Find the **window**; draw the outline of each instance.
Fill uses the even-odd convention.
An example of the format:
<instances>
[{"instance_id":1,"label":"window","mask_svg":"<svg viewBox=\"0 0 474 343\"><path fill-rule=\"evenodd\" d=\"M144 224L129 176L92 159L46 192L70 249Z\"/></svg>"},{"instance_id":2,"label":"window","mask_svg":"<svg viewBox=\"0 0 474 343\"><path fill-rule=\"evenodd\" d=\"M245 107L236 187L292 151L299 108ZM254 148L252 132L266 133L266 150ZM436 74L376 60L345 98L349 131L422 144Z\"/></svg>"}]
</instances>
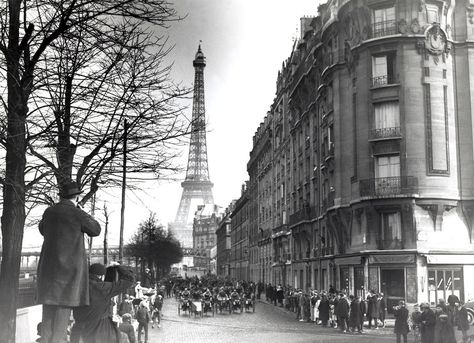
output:
<instances>
[{"instance_id":1,"label":"window","mask_svg":"<svg viewBox=\"0 0 474 343\"><path fill-rule=\"evenodd\" d=\"M372 37L375 38L390 35L396 34L396 27L395 6L380 8L373 10L372 19Z\"/></svg>"},{"instance_id":2,"label":"window","mask_svg":"<svg viewBox=\"0 0 474 343\"><path fill-rule=\"evenodd\" d=\"M379 196L387 195L400 194L401 190L400 165L400 159L399 155L391 155L387 156L382 156L376 157L375 164L375 194Z\"/></svg>"},{"instance_id":3,"label":"window","mask_svg":"<svg viewBox=\"0 0 474 343\"><path fill-rule=\"evenodd\" d=\"M377 129L398 127L400 126L399 115L399 106L398 102L385 102L374 105L375 118L375 126Z\"/></svg>"},{"instance_id":4,"label":"window","mask_svg":"<svg viewBox=\"0 0 474 343\"><path fill-rule=\"evenodd\" d=\"M398 102L391 101L393 102L386 102L374 104L374 124L375 128L372 132L371 137L373 139L381 138L400 137L400 123L399 106Z\"/></svg>"},{"instance_id":5,"label":"window","mask_svg":"<svg viewBox=\"0 0 474 343\"><path fill-rule=\"evenodd\" d=\"M375 170L375 177L378 178L396 177L400 176L400 155L390 155L388 156L380 156L376 157Z\"/></svg>"},{"instance_id":6,"label":"window","mask_svg":"<svg viewBox=\"0 0 474 343\"><path fill-rule=\"evenodd\" d=\"M381 234L381 238L383 242L384 248L401 248L400 244L402 236L401 233L401 217L399 212L392 213L381 213L381 222L382 227Z\"/></svg>"},{"instance_id":7,"label":"window","mask_svg":"<svg viewBox=\"0 0 474 343\"><path fill-rule=\"evenodd\" d=\"M390 52L385 54L373 56L372 63L372 87L377 87L389 84L393 84L395 81L395 58L396 56L394 52Z\"/></svg>"}]
</instances>

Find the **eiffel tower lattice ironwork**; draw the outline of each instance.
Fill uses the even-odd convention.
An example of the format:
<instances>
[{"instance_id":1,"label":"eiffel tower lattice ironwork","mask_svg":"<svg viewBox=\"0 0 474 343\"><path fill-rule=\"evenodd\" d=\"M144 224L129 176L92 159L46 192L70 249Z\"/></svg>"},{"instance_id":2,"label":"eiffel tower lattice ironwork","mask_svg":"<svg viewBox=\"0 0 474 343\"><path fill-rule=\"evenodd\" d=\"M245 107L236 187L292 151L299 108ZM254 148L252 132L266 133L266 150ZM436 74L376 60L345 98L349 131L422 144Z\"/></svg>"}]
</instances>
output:
<instances>
[{"instance_id":1,"label":"eiffel tower lattice ironwork","mask_svg":"<svg viewBox=\"0 0 474 343\"><path fill-rule=\"evenodd\" d=\"M185 180L181 184L183 191L175 221L172 225L172 230L183 247L188 248L193 248L193 221L198 205L210 204L214 204L212 190L213 184L210 180L209 176L207 152L206 135L205 101L204 92L204 69L206 65L205 57L199 45L193 64L195 71L194 89L192 113L192 128L190 140L187 168Z\"/></svg>"}]
</instances>

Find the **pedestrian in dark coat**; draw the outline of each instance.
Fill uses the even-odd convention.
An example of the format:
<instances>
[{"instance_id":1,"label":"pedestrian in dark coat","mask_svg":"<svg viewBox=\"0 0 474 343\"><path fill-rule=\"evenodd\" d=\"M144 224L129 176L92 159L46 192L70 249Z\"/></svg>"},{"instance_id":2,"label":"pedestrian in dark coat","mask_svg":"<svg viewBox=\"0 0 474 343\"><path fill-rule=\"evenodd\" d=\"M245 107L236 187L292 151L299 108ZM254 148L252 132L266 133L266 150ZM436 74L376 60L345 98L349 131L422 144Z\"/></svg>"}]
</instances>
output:
<instances>
[{"instance_id":1,"label":"pedestrian in dark coat","mask_svg":"<svg viewBox=\"0 0 474 343\"><path fill-rule=\"evenodd\" d=\"M145 343L149 342L148 341L148 324L150 321L150 315L147 307L146 307L144 302L142 302L136 314L136 318L138 322L138 341L141 342L141 338L142 330L143 328L145 339Z\"/></svg>"},{"instance_id":2,"label":"pedestrian in dark coat","mask_svg":"<svg viewBox=\"0 0 474 343\"><path fill-rule=\"evenodd\" d=\"M339 329L343 332L347 332L347 322L348 324L350 306L345 294L341 293L340 296L338 303L337 303L335 311L337 316Z\"/></svg>"},{"instance_id":3,"label":"pedestrian in dark coat","mask_svg":"<svg viewBox=\"0 0 474 343\"><path fill-rule=\"evenodd\" d=\"M318 308L319 312L319 317L321 321L323 326L327 326L328 324L330 312L330 305L329 300L326 294L323 294Z\"/></svg>"},{"instance_id":4,"label":"pedestrian in dark coat","mask_svg":"<svg viewBox=\"0 0 474 343\"><path fill-rule=\"evenodd\" d=\"M435 327L436 319L435 313L430 309L429 304L425 303L420 306L422 312L420 316L420 321L421 325L420 329L421 335L421 339L422 343L434 343L434 331Z\"/></svg>"},{"instance_id":5,"label":"pedestrian in dark coat","mask_svg":"<svg viewBox=\"0 0 474 343\"><path fill-rule=\"evenodd\" d=\"M135 330L131 322L132 317L129 313L125 313L122 317L122 322L119 326L119 330L123 333L127 335L129 343L134 343L136 342L135 335Z\"/></svg>"},{"instance_id":6,"label":"pedestrian in dark coat","mask_svg":"<svg viewBox=\"0 0 474 343\"><path fill-rule=\"evenodd\" d=\"M385 327L385 323L386 311L387 307L385 298L383 293L379 293L377 297L376 308L377 306L377 318L380 319L381 323L382 323L382 327Z\"/></svg>"},{"instance_id":7,"label":"pedestrian in dark coat","mask_svg":"<svg viewBox=\"0 0 474 343\"><path fill-rule=\"evenodd\" d=\"M437 304L436 311L436 317L434 337L434 343L456 343L456 340L453 326L448 314L444 309L446 307Z\"/></svg>"},{"instance_id":8,"label":"pedestrian in dark coat","mask_svg":"<svg viewBox=\"0 0 474 343\"><path fill-rule=\"evenodd\" d=\"M455 313L455 323L457 324L458 328L462 333L463 342L467 342L468 338L467 333L470 327L469 324L468 317L468 313L465 307L463 306L458 302L456 302L455 305L456 310Z\"/></svg>"},{"instance_id":9,"label":"pedestrian in dark coat","mask_svg":"<svg viewBox=\"0 0 474 343\"><path fill-rule=\"evenodd\" d=\"M368 323L369 330L372 326L372 321L374 321L374 324L377 329L378 324L377 322L378 318L377 303L377 297L374 291L372 290L368 293L367 299L368 307L367 311Z\"/></svg>"},{"instance_id":10,"label":"pedestrian in dark coat","mask_svg":"<svg viewBox=\"0 0 474 343\"><path fill-rule=\"evenodd\" d=\"M394 307L395 326L394 329L397 339L397 343L401 343L401 337L403 337L403 343L407 343L407 336L409 331L408 318L409 313L405 306L405 301L400 301L398 306Z\"/></svg>"},{"instance_id":11,"label":"pedestrian in dark coat","mask_svg":"<svg viewBox=\"0 0 474 343\"><path fill-rule=\"evenodd\" d=\"M119 306L118 314L121 316L122 316L127 313L133 316L134 312L132 300L129 295L130 294L125 294L122 302Z\"/></svg>"},{"instance_id":12,"label":"pedestrian in dark coat","mask_svg":"<svg viewBox=\"0 0 474 343\"><path fill-rule=\"evenodd\" d=\"M74 308L73 312L75 323L73 327L71 335L75 337L81 337L83 343L119 343L121 335L119 329L113 321L110 315L110 302L111 298L123 292L134 283L134 278L133 272L124 266L115 266L118 276L118 281L111 282L109 281L102 281L102 276L105 275L106 269L102 264L97 263L90 266L89 271L90 305ZM71 338L71 341L76 341L75 338Z\"/></svg>"},{"instance_id":13,"label":"pedestrian in dark coat","mask_svg":"<svg viewBox=\"0 0 474 343\"><path fill-rule=\"evenodd\" d=\"M357 329L358 333L362 331L361 320L363 320L363 316L364 316L363 312L361 311L361 307L360 298L355 298L352 294L350 297L351 302L350 305L349 327L352 332L353 332Z\"/></svg>"},{"instance_id":14,"label":"pedestrian in dark coat","mask_svg":"<svg viewBox=\"0 0 474 343\"><path fill-rule=\"evenodd\" d=\"M361 314L360 320L360 322L361 334L363 331L364 318L367 311L367 307L366 302L361 296L356 297L359 299L360 305L360 311L362 315Z\"/></svg>"},{"instance_id":15,"label":"pedestrian in dark coat","mask_svg":"<svg viewBox=\"0 0 474 343\"><path fill-rule=\"evenodd\" d=\"M37 303L43 304L42 327L42 342L61 342L66 336L66 332L72 308L89 304L89 287L87 259L84 242L84 233L92 237L99 235L101 230L100 225L95 219L79 208L73 202L81 192L76 182L70 182L63 186L60 193L60 202L46 209L39 224L39 230L44 238L37 271Z\"/></svg>"}]
</instances>

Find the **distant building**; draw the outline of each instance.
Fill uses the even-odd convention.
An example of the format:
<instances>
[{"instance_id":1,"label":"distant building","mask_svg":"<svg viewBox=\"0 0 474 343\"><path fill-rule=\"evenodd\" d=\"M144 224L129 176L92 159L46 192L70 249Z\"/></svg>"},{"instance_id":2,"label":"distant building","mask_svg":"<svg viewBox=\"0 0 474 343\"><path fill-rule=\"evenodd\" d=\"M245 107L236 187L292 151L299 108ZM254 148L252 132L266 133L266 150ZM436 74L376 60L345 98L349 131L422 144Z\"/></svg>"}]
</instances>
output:
<instances>
[{"instance_id":1,"label":"distant building","mask_svg":"<svg viewBox=\"0 0 474 343\"><path fill-rule=\"evenodd\" d=\"M218 224L218 227L216 231L217 248L216 255L216 269L217 275L223 277L230 276L230 260L231 238L231 221L230 216L235 205L235 201L232 201L230 205L226 209L223 214Z\"/></svg>"},{"instance_id":2,"label":"distant building","mask_svg":"<svg viewBox=\"0 0 474 343\"><path fill-rule=\"evenodd\" d=\"M194 263L194 267L201 268L210 269L210 250L217 245L216 231L221 214L221 207L213 204L208 204L206 205L199 205L194 217L193 226L193 236L192 234L193 241Z\"/></svg>"},{"instance_id":3,"label":"distant building","mask_svg":"<svg viewBox=\"0 0 474 343\"><path fill-rule=\"evenodd\" d=\"M241 197L236 201L234 209L230 215L231 223L231 230L230 234L231 238L230 259L230 276L235 279L240 280L249 280L249 247L248 242L249 220L249 211L248 192L247 185L243 185L242 190Z\"/></svg>"}]
</instances>

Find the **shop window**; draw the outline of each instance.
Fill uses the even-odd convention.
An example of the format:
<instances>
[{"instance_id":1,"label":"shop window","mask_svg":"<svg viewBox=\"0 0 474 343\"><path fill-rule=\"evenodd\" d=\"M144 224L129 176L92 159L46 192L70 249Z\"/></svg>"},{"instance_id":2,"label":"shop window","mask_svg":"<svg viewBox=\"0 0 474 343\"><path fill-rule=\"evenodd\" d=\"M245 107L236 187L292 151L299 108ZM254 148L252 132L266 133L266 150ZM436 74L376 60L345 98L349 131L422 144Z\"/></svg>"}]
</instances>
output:
<instances>
[{"instance_id":1,"label":"shop window","mask_svg":"<svg viewBox=\"0 0 474 343\"><path fill-rule=\"evenodd\" d=\"M458 297L463 302L463 282L462 271L460 268L456 269L446 268L441 268L437 269L428 269L428 293L430 305L435 306L441 298L446 301L450 295L454 295Z\"/></svg>"}]
</instances>

